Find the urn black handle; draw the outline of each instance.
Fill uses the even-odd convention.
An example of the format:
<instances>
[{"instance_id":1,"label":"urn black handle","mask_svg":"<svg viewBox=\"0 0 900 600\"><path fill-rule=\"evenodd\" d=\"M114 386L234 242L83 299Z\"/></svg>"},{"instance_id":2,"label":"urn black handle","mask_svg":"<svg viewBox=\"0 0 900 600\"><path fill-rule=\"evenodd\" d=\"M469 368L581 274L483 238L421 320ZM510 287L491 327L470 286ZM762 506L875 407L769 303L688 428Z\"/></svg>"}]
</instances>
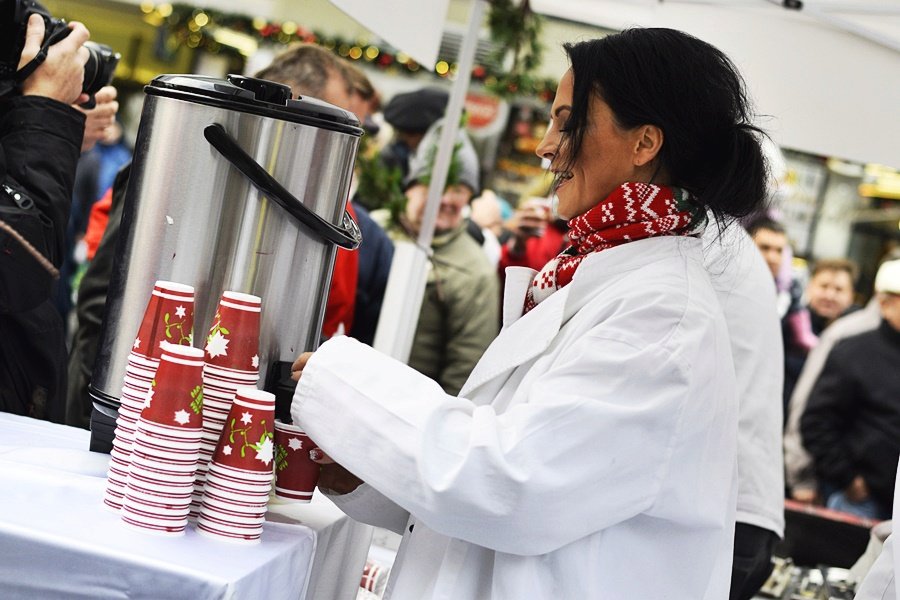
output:
<instances>
[{"instance_id":1,"label":"urn black handle","mask_svg":"<svg viewBox=\"0 0 900 600\"><path fill-rule=\"evenodd\" d=\"M219 123L208 125L204 130L204 136L211 145L238 170L260 191L321 238L336 245L349 250L356 250L363 239L358 226L348 212L344 212L341 227L337 227L313 212L287 190L250 156L236 142Z\"/></svg>"}]
</instances>

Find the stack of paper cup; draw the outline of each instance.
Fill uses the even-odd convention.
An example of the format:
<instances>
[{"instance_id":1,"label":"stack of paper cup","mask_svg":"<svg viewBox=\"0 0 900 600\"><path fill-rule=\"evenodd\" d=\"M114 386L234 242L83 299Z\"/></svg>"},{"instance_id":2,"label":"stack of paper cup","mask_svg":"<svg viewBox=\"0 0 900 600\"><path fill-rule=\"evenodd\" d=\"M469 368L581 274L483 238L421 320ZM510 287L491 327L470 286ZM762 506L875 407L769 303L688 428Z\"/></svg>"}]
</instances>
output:
<instances>
[{"instance_id":1,"label":"stack of paper cup","mask_svg":"<svg viewBox=\"0 0 900 600\"><path fill-rule=\"evenodd\" d=\"M201 350L186 346L166 345L158 369L139 420L132 445L131 458L122 505L122 518L125 523L141 529L168 535L182 535L185 529L200 446L203 396L202 387L203 354Z\"/></svg>"},{"instance_id":2,"label":"stack of paper cup","mask_svg":"<svg viewBox=\"0 0 900 600\"><path fill-rule=\"evenodd\" d=\"M194 301L194 287L167 281L157 281L153 290L126 366L126 372L116 424L104 504L115 511L120 509L130 460L131 448L140 414L143 408L146 395L158 367L164 343L190 345L193 323Z\"/></svg>"},{"instance_id":3,"label":"stack of paper cup","mask_svg":"<svg viewBox=\"0 0 900 600\"><path fill-rule=\"evenodd\" d=\"M383 597L390 571L390 567L386 568L370 560L367 560L361 579L360 586L362 589L373 593L379 598Z\"/></svg>"},{"instance_id":4,"label":"stack of paper cup","mask_svg":"<svg viewBox=\"0 0 900 600\"><path fill-rule=\"evenodd\" d=\"M227 290L222 295L207 340L203 380L205 400L203 418L203 434L194 493L191 506L191 518L198 517L209 462L215 450L238 388L255 387L259 379L259 325L261 309L261 299L257 296Z\"/></svg>"},{"instance_id":5,"label":"stack of paper cup","mask_svg":"<svg viewBox=\"0 0 900 600\"><path fill-rule=\"evenodd\" d=\"M275 398L273 394L250 388L238 390L206 477L197 526L201 534L223 540L245 543L258 543L272 485L274 449L273 436Z\"/></svg>"}]
</instances>

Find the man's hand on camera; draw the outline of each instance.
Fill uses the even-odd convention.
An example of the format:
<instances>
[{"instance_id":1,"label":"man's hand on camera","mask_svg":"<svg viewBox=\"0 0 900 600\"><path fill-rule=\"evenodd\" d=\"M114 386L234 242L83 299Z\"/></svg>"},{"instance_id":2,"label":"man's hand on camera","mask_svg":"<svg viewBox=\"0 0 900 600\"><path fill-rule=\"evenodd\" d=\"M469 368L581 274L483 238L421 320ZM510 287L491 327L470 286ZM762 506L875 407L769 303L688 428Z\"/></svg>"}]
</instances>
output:
<instances>
[{"instance_id":1,"label":"man's hand on camera","mask_svg":"<svg viewBox=\"0 0 900 600\"><path fill-rule=\"evenodd\" d=\"M105 137L109 128L114 124L119 105L116 100L117 94L116 88L112 86L105 86L95 93L95 107L91 109L83 109L75 105L76 109L80 110L86 115L85 130L81 149L84 153L89 150L99 141Z\"/></svg>"},{"instance_id":2,"label":"man's hand on camera","mask_svg":"<svg viewBox=\"0 0 900 600\"><path fill-rule=\"evenodd\" d=\"M68 36L48 49L45 61L22 84L22 95L32 95L48 97L67 104L87 102L88 96L82 93L84 74L84 68L89 56L88 51L83 45L89 38L89 33L83 24L76 22L68 24L72 31ZM18 67L20 69L30 62L39 52L44 38L45 25L41 15L32 14L29 19L23 48Z\"/></svg>"}]
</instances>

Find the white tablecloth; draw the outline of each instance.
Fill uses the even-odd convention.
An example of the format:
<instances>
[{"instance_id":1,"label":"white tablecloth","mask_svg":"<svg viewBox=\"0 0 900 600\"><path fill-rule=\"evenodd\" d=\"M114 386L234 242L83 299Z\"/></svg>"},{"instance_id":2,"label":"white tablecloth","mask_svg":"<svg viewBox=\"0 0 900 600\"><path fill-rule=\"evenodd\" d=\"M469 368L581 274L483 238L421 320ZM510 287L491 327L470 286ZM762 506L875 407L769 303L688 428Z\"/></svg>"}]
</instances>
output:
<instances>
[{"instance_id":1,"label":"white tablecloth","mask_svg":"<svg viewBox=\"0 0 900 600\"><path fill-rule=\"evenodd\" d=\"M167 538L130 529L101 504L108 456L87 451L89 433L83 430L0 413L0 598L7 599L73 598L184 599L228 598L273 600L306 598L317 600L355 598L371 535L371 528L351 521L325 498L316 496L311 504L273 504L270 508L260 545L249 546L220 542L200 536L192 526L182 538Z\"/></svg>"}]
</instances>

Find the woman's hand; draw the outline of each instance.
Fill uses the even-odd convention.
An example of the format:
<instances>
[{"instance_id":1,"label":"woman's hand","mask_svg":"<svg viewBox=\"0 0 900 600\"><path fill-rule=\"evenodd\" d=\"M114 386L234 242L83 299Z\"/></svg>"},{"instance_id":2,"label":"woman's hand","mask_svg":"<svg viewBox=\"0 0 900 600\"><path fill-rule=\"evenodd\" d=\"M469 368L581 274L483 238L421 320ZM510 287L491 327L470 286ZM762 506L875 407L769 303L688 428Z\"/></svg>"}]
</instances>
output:
<instances>
[{"instance_id":1,"label":"woman's hand","mask_svg":"<svg viewBox=\"0 0 900 600\"><path fill-rule=\"evenodd\" d=\"M318 483L318 488L342 495L352 492L364 482L340 465L335 462L319 448L315 448L310 451L310 459L322 466Z\"/></svg>"},{"instance_id":2,"label":"woman's hand","mask_svg":"<svg viewBox=\"0 0 900 600\"><path fill-rule=\"evenodd\" d=\"M309 453L310 459L322 467L317 487L342 495L353 491L364 482L331 459L321 448L314 448ZM303 371L308 362L313 357L313 352L305 352L298 357L291 367L291 378L295 381L299 381Z\"/></svg>"},{"instance_id":3,"label":"woman's hand","mask_svg":"<svg viewBox=\"0 0 900 600\"><path fill-rule=\"evenodd\" d=\"M304 368L313 355L313 352L306 352L301 354L292 365L291 370L291 378L295 381L299 382Z\"/></svg>"}]
</instances>

